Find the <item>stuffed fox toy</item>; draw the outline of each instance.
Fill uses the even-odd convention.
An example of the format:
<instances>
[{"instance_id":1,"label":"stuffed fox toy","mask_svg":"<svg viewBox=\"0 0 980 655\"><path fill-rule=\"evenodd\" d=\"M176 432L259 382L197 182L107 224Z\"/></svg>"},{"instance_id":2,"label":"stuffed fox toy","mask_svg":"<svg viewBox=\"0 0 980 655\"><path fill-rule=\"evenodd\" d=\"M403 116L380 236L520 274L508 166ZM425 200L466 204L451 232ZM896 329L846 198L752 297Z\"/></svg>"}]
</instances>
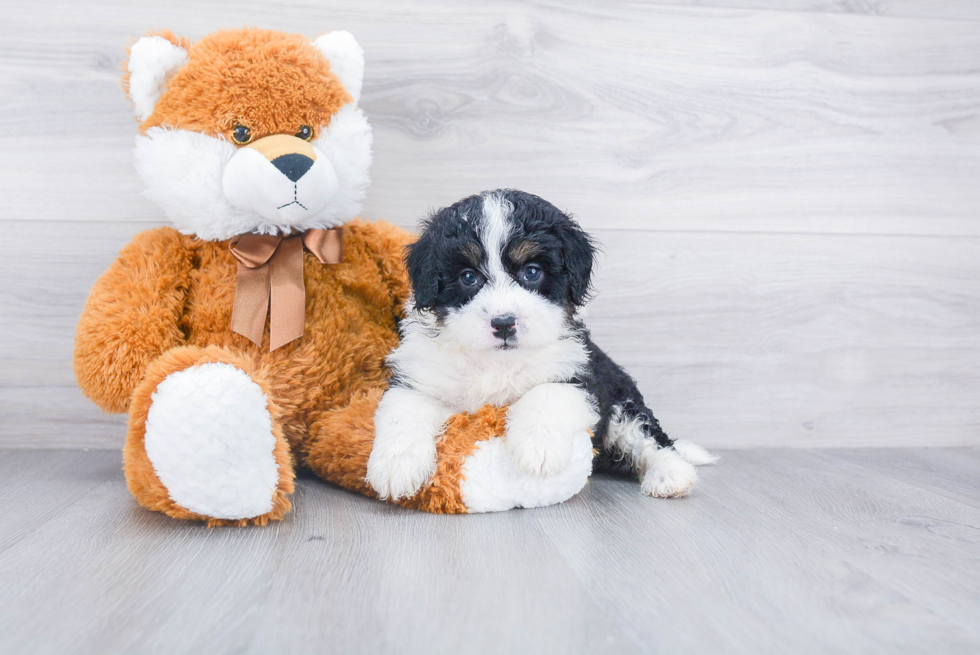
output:
<instances>
[{"instance_id":1,"label":"stuffed fox toy","mask_svg":"<svg viewBox=\"0 0 980 655\"><path fill-rule=\"evenodd\" d=\"M94 285L78 325L73 363L81 390L106 412L129 412L123 467L130 490L141 505L176 518L208 521L208 525L263 525L289 512L295 466L304 465L328 481L365 495L375 495L364 479L373 439L373 415L386 384L385 358L398 342L397 322L410 290L403 253L413 236L384 222L367 223L355 218L369 183L372 130L358 105L364 69L363 52L350 33L333 31L316 39L264 30L246 29L213 33L193 45L165 31L147 35L132 45L123 78L139 122L134 158L148 197L162 208L173 225L139 233ZM542 479L521 476L508 461L473 458L482 445L506 434L506 409L486 407L480 413L451 417L439 443L435 474L416 495L395 502L431 512L455 513L545 505L565 500L582 489L591 470L591 456L562 474Z\"/></svg>"}]
</instances>

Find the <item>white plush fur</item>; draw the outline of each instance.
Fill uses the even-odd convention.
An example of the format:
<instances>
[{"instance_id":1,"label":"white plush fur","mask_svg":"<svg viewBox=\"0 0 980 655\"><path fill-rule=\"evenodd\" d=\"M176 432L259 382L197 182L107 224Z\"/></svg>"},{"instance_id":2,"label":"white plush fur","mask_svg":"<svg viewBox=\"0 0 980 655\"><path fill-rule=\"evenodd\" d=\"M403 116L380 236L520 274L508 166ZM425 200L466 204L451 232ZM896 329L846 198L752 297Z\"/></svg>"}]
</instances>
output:
<instances>
[{"instance_id":1,"label":"white plush fur","mask_svg":"<svg viewBox=\"0 0 980 655\"><path fill-rule=\"evenodd\" d=\"M435 399L412 390L403 388L392 388L385 393L375 413L375 438L372 451L368 462L366 479L380 497L396 499L413 495L434 473L436 466L436 441L443 430L445 421L456 412Z\"/></svg>"},{"instance_id":2,"label":"white plush fur","mask_svg":"<svg viewBox=\"0 0 980 655\"><path fill-rule=\"evenodd\" d=\"M183 233L196 235L203 240L224 240L243 233L280 234L314 228L330 228L341 224L357 215L369 181L372 136L370 126L360 109L349 103L335 115L314 146L321 174L310 178L309 184L302 177L296 187L296 199L315 208L323 193L316 185L336 178L336 188L320 211L300 210L294 205L283 214L274 208L294 200L294 184L272 165L246 167L236 185L249 185L270 195L265 205L254 199L242 209L231 202L225 192L225 169L241 151L224 139L186 130L155 127L136 138L135 161L137 170L144 182L146 196L161 206L175 227ZM273 206L266 216L258 212ZM246 154L238 161L247 162Z\"/></svg>"},{"instance_id":3,"label":"white plush fur","mask_svg":"<svg viewBox=\"0 0 980 655\"><path fill-rule=\"evenodd\" d=\"M155 105L165 89L168 81L177 70L187 62L188 52L162 36L148 36L140 38L131 48L127 66L129 73L129 93L134 105L137 118L141 121L146 120L152 113Z\"/></svg>"},{"instance_id":4,"label":"white plush fur","mask_svg":"<svg viewBox=\"0 0 980 655\"><path fill-rule=\"evenodd\" d=\"M587 482L592 470L592 444L588 432L582 431L572 436L569 462L561 472L545 477L528 475L518 469L503 438L497 437L478 443L475 451L465 458L462 470L461 496L469 512L502 511L517 507L541 507L565 501L579 492Z\"/></svg>"},{"instance_id":5,"label":"white plush fur","mask_svg":"<svg viewBox=\"0 0 980 655\"><path fill-rule=\"evenodd\" d=\"M329 60L332 72L336 75L352 98L355 104L359 102L362 88L365 64L363 50L352 35L346 31L333 31L317 38L313 43Z\"/></svg>"},{"instance_id":6,"label":"white plush fur","mask_svg":"<svg viewBox=\"0 0 980 655\"><path fill-rule=\"evenodd\" d=\"M576 385L564 383L545 383L531 389L508 408L506 446L518 470L529 475L545 477L559 473L567 468L572 456L574 440L591 429L599 419L586 392Z\"/></svg>"},{"instance_id":7,"label":"white plush fur","mask_svg":"<svg viewBox=\"0 0 980 655\"><path fill-rule=\"evenodd\" d=\"M314 146L314 162L304 175L294 182L279 171L267 157L255 149L246 147L238 149L225 166L222 181L223 194L233 206L249 214L257 215L279 226L291 226L300 224L326 209L338 189L339 184L334 168L320 150Z\"/></svg>"},{"instance_id":8,"label":"white plush fur","mask_svg":"<svg viewBox=\"0 0 980 655\"><path fill-rule=\"evenodd\" d=\"M245 373L229 364L210 363L171 374L159 384L153 395L145 426L145 449L157 475L175 502L193 512L220 519L245 519L268 513L272 508L273 494L279 479L278 467L273 454L275 442L267 399L258 385Z\"/></svg>"}]
</instances>

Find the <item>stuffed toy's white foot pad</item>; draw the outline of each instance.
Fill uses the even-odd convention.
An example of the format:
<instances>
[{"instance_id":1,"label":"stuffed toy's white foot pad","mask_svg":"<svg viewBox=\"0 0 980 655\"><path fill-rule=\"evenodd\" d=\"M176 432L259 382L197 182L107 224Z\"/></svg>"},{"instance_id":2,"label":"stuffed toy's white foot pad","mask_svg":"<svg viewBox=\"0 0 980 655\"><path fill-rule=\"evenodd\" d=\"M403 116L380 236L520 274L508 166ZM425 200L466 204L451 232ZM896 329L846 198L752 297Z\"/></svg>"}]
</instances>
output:
<instances>
[{"instance_id":1,"label":"stuffed toy's white foot pad","mask_svg":"<svg viewBox=\"0 0 980 655\"><path fill-rule=\"evenodd\" d=\"M517 507L533 508L546 506L562 502L577 494L586 484L591 473L593 455L591 438L588 432L583 430L570 439L570 455L566 466L561 472L544 477L523 472L518 469L503 438L497 437L478 443L476 448L464 461L462 472L461 495L469 512L503 511Z\"/></svg>"},{"instance_id":2,"label":"stuffed toy's white foot pad","mask_svg":"<svg viewBox=\"0 0 980 655\"><path fill-rule=\"evenodd\" d=\"M273 454L276 443L267 398L261 389L246 373L231 365L222 363L208 363L171 374L161 382L153 393L145 427L145 449L157 475L166 488L172 500L189 510L205 516L222 519L240 519L256 517L272 510L274 492L278 483L278 467Z\"/></svg>"}]
</instances>

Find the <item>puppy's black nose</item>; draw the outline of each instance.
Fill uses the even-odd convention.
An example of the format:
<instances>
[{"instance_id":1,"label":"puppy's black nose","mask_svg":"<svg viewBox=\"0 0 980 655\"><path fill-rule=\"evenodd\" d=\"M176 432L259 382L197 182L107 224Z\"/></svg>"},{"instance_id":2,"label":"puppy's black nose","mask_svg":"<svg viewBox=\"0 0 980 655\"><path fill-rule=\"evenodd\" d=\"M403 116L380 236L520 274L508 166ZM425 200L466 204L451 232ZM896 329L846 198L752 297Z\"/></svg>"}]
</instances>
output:
<instances>
[{"instance_id":1,"label":"puppy's black nose","mask_svg":"<svg viewBox=\"0 0 980 655\"><path fill-rule=\"evenodd\" d=\"M291 181L296 182L312 167L314 160L305 155L292 153L279 156L270 162L287 177Z\"/></svg>"},{"instance_id":2,"label":"puppy's black nose","mask_svg":"<svg viewBox=\"0 0 980 655\"><path fill-rule=\"evenodd\" d=\"M501 339L506 339L516 333L515 327L516 323L516 316L512 314L508 314L495 317L491 319L490 324L493 330L495 336Z\"/></svg>"}]
</instances>

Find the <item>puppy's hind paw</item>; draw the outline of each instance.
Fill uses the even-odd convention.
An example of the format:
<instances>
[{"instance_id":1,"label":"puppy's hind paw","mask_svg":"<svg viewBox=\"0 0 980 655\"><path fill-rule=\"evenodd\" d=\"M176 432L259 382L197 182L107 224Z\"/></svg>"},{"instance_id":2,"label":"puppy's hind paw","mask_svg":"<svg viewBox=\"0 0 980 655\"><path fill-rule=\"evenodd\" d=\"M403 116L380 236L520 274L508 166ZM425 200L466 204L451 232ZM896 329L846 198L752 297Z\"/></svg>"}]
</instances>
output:
<instances>
[{"instance_id":1,"label":"puppy's hind paw","mask_svg":"<svg viewBox=\"0 0 980 655\"><path fill-rule=\"evenodd\" d=\"M644 494L661 498L673 498L687 496L698 481L698 477L695 467L674 450L669 448L657 449L651 445L644 449L641 458L641 489Z\"/></svg>"}]
</instances>

